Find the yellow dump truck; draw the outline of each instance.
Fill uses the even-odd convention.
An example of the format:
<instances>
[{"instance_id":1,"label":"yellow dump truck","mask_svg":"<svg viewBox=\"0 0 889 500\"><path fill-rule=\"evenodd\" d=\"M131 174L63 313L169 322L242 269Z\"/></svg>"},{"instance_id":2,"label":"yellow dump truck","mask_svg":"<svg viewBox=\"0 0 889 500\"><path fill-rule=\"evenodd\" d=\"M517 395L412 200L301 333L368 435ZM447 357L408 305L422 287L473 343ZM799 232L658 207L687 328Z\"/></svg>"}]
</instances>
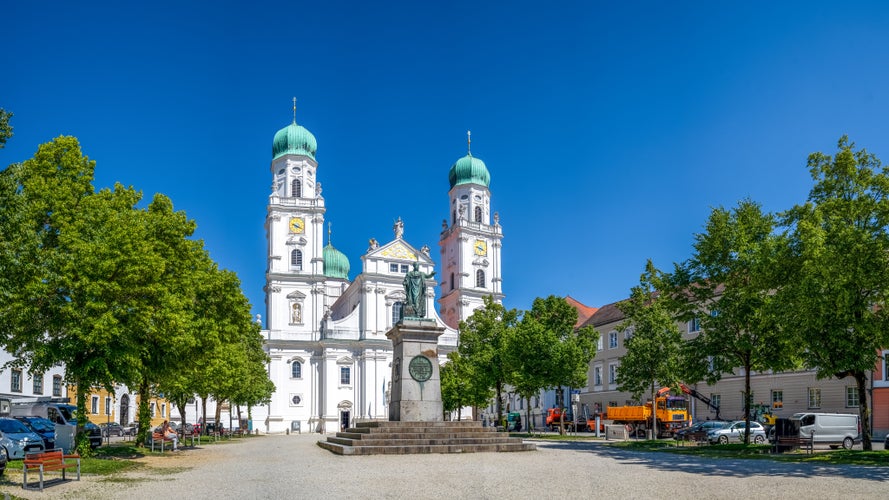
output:
<instances>
[{"instance_id":1,"label":"yellow dump truck","mask_svg":"<svg viewBox=\"0 0 889 500\"><path fill-rule=\"evenodd\" d=\"M670 388L662 388L658 393L656 398L657 410L657 437L666 437L671 436L677 431L690 425L690 419L688 411L688 403L685 397L670 396L666 395ZM639 437L644 437L651 426L652 421L651 417L652 407L651 401L641 405L613 406L607 407L606 418L614 423L627 425L631 433Z\"/></svg>"}]
</instances>

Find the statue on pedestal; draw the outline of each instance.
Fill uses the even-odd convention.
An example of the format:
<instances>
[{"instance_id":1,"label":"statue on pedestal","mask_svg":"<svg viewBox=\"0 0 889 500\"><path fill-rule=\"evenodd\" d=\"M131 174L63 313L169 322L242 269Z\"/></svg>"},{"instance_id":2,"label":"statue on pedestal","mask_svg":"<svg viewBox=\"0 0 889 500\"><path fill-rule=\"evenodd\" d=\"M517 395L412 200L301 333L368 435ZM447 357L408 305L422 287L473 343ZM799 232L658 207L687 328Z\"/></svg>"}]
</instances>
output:
<instances>
[{"instance_id":1,"label":"statue on pedestal","mask_svg":"<svg viewBox=\"0 0 889 500\"><path fill-rule=\"evenodd\" d=\"M403 283L406 296L404 315L405 317L426 318L426 289L425 280L433 277L435 272L427 274L419 270L419 262L413 262L413 270L406 273Z\"/></svg>"}]
</instances>

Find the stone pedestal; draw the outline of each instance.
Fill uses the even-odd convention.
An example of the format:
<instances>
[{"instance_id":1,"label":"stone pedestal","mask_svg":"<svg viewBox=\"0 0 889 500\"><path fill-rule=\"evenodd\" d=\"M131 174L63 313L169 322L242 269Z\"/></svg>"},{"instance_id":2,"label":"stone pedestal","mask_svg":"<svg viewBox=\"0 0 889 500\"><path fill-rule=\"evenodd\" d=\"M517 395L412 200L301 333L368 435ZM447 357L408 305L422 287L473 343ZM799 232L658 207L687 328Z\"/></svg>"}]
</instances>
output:
<instances>
[{"instance_id":1,"label":"stone pedestal","mask_svg":"<svg viewBox=\"0 0 889 500\"><path fill-rule=\"evenodd\" d=\"M415 319L407 318L394 326L386 335L393 343L392 383L389 405L389 421L420 422L443 421L443 413L438 356L438 338L444 331L444 327L438 327L433 319Z\"/></svg>"}]
</instances>

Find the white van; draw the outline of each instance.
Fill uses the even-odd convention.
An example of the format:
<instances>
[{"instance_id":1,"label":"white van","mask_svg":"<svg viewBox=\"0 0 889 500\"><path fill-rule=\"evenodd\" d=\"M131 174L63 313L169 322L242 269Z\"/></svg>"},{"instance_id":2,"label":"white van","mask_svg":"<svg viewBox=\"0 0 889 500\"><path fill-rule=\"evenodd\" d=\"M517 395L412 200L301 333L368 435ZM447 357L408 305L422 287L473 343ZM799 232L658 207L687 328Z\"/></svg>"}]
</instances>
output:
<instances>
[{"instance_id":1,"label":"white van","mask_svg":"<svg viewBox=\"0 0 889 500\"><path fill-rule=\"evenodd\" d=\"M76 424L73 417L73 412L77 409L72 405L51 401L17 401L12 404L11 412L12 416L36 416L51 420L55 425L55 443L58 448L62 448L66 453L70 453L73 449L75 442L74 438L76 429Z\"/></svg>"},{"instance_id":2,"label":"white van","mask_svg":"<svg viewBox=\"0 0 889 500\"><path fill-rule=\"evenodd\" d=\"M814 444L828 444L832 448L838 448L840 444L846 449L851 449L855 443L860 442L860 432L861 432L859 415L853 414L818 413L795 413L792 418L800 422L800 437L807 438L814 435Z\"/></svg>"}]
</instances>

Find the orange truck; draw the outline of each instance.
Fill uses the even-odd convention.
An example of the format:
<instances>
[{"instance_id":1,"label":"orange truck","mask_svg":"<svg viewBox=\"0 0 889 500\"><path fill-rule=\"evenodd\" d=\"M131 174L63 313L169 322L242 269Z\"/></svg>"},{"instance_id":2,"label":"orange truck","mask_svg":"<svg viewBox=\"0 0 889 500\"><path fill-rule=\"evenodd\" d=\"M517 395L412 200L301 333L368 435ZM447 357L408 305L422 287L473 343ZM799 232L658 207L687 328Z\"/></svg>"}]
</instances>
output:
<instances>
[{"instance_id":1,"label":"orange truck","mask_svg":"<svg viewBox=\"0 0 889 500\"><path fill-rule=\"evenodd\" d=\"M575 424L573 415L569 409L551 408L547 410L546 421L546 427L553 431L557 430L564 415L564 425L565 429L570 431L574 429ZM585 431L594 432L595 428L595 416L591 415L584 404L583 409L583 415L578 417L576 424L577 428L576 430L581 432ZM600 430L604 431L604 424L600 419Z\"/></svg>"},{"instance_id":2,"label":"orange truck","mask_svg":"<svg viewBox=\"0 0 889 500\"><path fill-rule=\"evenodd\" d=\"M657 427L656 437L663 437L670 436L677 431L690 425L690 417L688 411L688 403L685 397L667 395L669 388L663 388L658 391L656 398L656 407ZM644 437L651 428L652 406L651 401L642 405L612 406L607 407L606 418L614 423L627 425L631 433L639 437Z\"/></svg>"}]
</instances>

